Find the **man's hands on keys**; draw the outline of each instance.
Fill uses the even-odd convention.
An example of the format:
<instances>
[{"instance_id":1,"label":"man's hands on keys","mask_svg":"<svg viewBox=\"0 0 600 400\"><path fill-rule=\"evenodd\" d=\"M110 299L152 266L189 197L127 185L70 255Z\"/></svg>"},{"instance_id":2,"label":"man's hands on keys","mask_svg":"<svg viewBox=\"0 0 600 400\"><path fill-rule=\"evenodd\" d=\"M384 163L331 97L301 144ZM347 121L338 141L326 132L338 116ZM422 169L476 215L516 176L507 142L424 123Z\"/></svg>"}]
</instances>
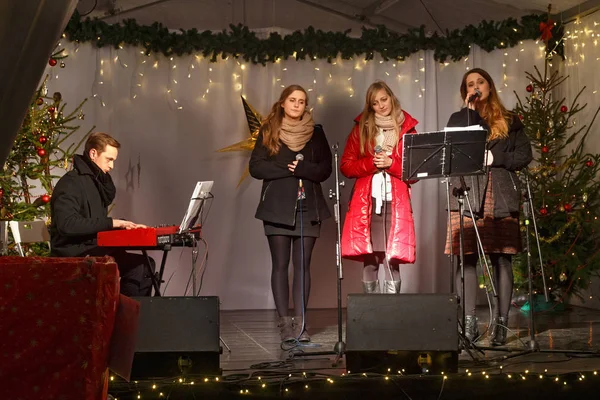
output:
<instances>
[{"instance_id":1,"label":"man's hands on keys","mask_svg":"<svg viewBox=\"0 0 600 400\"><path fill-rule=\"evenodd\" d=\"M142 224L137 224L130 221L119 219L113 219L113 228L124 229L130 230L131 229L143 228L147 228L147 226Z\"/></svg>"}]
</instances>

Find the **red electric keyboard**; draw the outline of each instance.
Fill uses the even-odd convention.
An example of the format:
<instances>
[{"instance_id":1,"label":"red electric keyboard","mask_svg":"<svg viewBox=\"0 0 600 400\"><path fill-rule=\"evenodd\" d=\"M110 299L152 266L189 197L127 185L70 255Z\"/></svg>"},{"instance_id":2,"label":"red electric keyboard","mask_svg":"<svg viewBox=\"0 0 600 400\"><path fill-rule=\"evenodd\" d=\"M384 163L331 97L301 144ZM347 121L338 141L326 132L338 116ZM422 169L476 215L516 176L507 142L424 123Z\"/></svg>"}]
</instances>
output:
<instances>
[{"instance_id":1,"label":"red electric keyboard","mask_svg":"<svg viewBox=\"0 0 600 400\"><path fill-rule=\"evenodd\" d=\"M134 249L145 248L155 248L159 250L163 248L167 245L176 246L181 246L185 245L184 235L178 234L179 226L167 226L165 227L156 227L140 228L128 230L122 229L98 232L97 237L98 246L107 247L122 247Z\"/></svg>"},{"instance_id":2,"label":"red electric keyboard","mask_svg":"<svg viewBox=\"0 0 600 400\"><path fill-rule=\"evenodd\" d=\"M200 228L194 230L186 233L178 233L180 226L165 226L163 227L154 227L131 229L132 230L119 229L108 231L102 231L97 234L97 245L101 247L123 248L125 250L141 250L147 260L146 266L151 273L153 284L155 291L155 296L160 296L160 288L166 263L167 254L172 247L191 247L195 246L197 241L200 237ZM153 274L149 258L146 252L148 250L162 250L163 254L159 271Z\"/></svg>"}]
</instances>

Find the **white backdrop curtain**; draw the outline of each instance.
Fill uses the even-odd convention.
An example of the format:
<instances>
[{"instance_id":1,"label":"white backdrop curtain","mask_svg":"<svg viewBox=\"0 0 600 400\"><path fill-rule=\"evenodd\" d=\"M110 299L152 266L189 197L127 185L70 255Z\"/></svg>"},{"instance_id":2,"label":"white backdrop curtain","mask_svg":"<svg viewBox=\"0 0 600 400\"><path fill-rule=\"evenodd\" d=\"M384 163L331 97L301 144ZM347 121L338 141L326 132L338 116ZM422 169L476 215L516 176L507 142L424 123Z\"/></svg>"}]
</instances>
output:
<instances>
[{"instance_id":1,"label":"white backdrop curtain","mask_svg":"<svg viewBox=\"0 0 600 400\"><path fill-rule=\"evenodd\" d=\"M418 132L443 129L451 113L460 109L459 84L467 68L482 67L492 75L507 107L512 108L516 102L515 91L524 98L528 81L524 71L533 71L534 64L543 69L544 50L541 43L527 41L514 48L487 53L474 46L468 59L440 65L429 51L415 54L403 62L375 60L366 62L360 57L328 63L322 60L302 61L289 60L263 66L232 59L212 63L200 56L166 58L161 55L144 56L138 48L104 49L63 41L68 57L63 68L57 67L47 69L49 95L60 90L69 110L85 98L89 99L83 108L85 116L78 134L82 135L93 126L116 137L122 145L113 175L117 188L117 195L111 215L150 225L180 224L196 180L214 180L214 200L203 229L203 235L210 248L201 295L220 295L223 309L274 309L270 286L271 260L261 221L254 218L262 182L248 178L238 187L238 181L248 164L249 152L219 153L215 151L247 138L249 133L240 97L244 95L255 109L265 116L285 85L298 83L308 90L315 121L323 125L330 144L340 143L340 156L355 116L361 112L367 87L377 78L387 81L405 109L419 121ZM437 180L423 180L413 186L412 196L417 238L417 263L402 266L402 292L416 293L449 292L449 258L443 254L446 228L445 186ZM330 308L336 306L335 222L331 219L324 222L321 235L314 250L312 265L312 290L309 308ZM168 257L165 295L183 296L191 269L191 249L174 249ZM344 261L343 295L361 291L361 267L357 262ZM348 180L341 196L342 221L353 182ZM325 194L334 186L333 176L323 184Z\"/></svg>"}]
</instances>

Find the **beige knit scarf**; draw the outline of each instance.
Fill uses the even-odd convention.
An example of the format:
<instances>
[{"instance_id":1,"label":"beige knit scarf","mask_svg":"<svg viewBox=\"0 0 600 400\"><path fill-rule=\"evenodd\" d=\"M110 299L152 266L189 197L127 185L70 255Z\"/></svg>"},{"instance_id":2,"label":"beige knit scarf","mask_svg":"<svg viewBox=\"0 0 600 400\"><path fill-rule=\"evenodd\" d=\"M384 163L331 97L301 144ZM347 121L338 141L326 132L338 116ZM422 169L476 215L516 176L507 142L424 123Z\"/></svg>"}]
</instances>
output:
<instances>
[{"instance_id":1,"label":"beige knit scarf","mask_svg":"<svg viewBox=\"0 0 600 400\"><path fill-rule=\"evenodd\" d=\"M312 116L309 112L305 112L300 120L294 120L284 117L283 118L280 130L280 140L291 150L295 152L300 151L312 137L314 130L314 123Z\"/></svg>"},{"instance_id":2,"label":"beige knit scarf","mask_svg":"<svg viewBox=\"0 0 600 400\"><path fill-rule=\"evenodd\" d=\"M375 123L377 127L386 130L394 128L394 122L391 114L385 117L375 114ZM404 113L401 109L397 116L397 125L400 130L405 118Z\"/></svg>"},{"instance_id":3,"label":"beige knit scarf","mask_svg":"<svg viewBox=\"0 0 600 400\"><path fill-rule=\"evenodd\" d=\"M393 149L398 143L399 133L396 129L392 116L390 115L383 117L375 113L375 124L379 130L379 134L375 137L375 143L382 147L387 154L391 154ZM400 130L405 118L404 114L401 110L397 119L397 125Z\"/></svg>"}]
</instances>

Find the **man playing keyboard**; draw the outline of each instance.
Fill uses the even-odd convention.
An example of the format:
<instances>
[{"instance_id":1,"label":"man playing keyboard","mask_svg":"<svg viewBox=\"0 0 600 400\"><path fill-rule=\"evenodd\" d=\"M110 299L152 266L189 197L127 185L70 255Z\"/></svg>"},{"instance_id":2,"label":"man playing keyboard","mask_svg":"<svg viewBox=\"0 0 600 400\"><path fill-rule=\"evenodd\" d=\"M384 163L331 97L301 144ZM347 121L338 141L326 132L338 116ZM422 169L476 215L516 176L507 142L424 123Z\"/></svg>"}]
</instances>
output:
<instances>
[{"instance_id":1,"label":"man playing keyboard","mask_svg":"<svg viewBox=\"0 0 600 400\"><path fill-rule=\"evenodd\" d=\"M114 229L128 229L143 228L147 226L120 219L108 218L108 207L114 199L117 190L109 173L113 168L121 144L108 134L98 132L90 135L86 142L83 155L74 155L74 168L59 179L53 192L51 200L51 223L50 230L52 255L63 257L112 256L117 263L121 277L120 290L124 296L150 296L152 285L149 271L145 267L146 257L141 254L129 253L121 249L98 247L96 238L98 232ZM156 265L150 257L149 261L153 271Z\"/></svg>"}]
</instances>

